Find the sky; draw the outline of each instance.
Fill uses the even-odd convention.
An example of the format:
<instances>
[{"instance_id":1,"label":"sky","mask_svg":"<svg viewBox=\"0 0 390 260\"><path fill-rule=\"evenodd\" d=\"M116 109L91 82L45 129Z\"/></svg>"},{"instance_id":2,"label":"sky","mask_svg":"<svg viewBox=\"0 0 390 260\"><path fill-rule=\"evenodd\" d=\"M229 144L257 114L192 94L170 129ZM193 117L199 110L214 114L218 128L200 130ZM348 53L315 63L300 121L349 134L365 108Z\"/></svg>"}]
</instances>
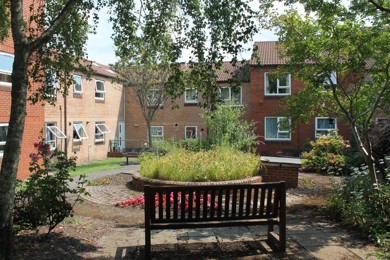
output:
<instances>
[{"instance_id":1,"label":"sky","mask_svg":"<svg viewBox=\"0 0 390 260\"><path fill-rule=\"evenodd\" d=\"M107 9L102 9L99 13L99 22L96 34L89 34L89 38L87 43L87 47L88 59L105 65L114 64L117 60L115 53L115 49L113 41L111 37L113 31L112 28L112 24L108 20L109 17ZM263 30L258 34L254 36L254 41L277 41L277 36L271 31L267 31ZM242 59L250 59L251 52L243 54ZM188 55L188 51L187 54L184 50L184 56ZM250 43L251 45L254 43Z\"/></svg>"}]
</instances>

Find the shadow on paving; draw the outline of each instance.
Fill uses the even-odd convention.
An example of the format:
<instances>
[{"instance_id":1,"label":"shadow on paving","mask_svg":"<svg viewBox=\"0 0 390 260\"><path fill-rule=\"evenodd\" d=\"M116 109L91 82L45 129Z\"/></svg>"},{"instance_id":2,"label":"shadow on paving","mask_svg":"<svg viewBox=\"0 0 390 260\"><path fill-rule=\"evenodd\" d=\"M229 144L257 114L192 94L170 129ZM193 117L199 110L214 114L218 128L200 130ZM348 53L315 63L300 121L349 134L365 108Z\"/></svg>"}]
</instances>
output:
<instances>
[{"instance_id":1,"label":"shadow on paving","mask_svg":"<svg viewBox=\"0 0 390 260\"><path fill-rule=\"evenodd\" d=\"M162 244L152 245L152 259L165 260L182 260L219 259L223 260L244 259L266 259L270 260L277 259L314 259L305 249L296 244L288 246L286 253L271 252L269 247L263 240L262 243L254 241L242 241L240 242L208 243L173 244ZM126 259L139 260L144 259L144 246L133 246L131 247L118 247L114 259Z\"/></svg>"},{"instance_id":2,"label":"shadow on paving","mask_svg":"<svg viewBox=\"0 0 390 260\"><path fill-rule=\"evenodd\" d=\"M81 258L80 253L96 252L99 249L97 247L85 241L57 233L51 233L48 238L44 238L43 234L37 236L34 232L29 234L25 234L19 235L15 238L15 244L16 246L14 259L26 260L67 259L77 260L78 259L86 259L82 257Z\"/></svg>"}]
</instances>

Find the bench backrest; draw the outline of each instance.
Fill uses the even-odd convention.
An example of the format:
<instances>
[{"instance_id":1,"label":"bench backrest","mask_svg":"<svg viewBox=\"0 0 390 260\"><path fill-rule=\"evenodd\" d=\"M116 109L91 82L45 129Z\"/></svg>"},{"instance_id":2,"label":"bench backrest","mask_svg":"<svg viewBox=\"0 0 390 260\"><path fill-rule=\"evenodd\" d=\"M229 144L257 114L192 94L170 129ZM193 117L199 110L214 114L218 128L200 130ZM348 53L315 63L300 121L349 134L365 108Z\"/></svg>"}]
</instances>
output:
<instances>
[{"instance_id":1,"label":"bench backrest","mask_svg":"<svg viewBox=\"0 0 390 260\"><path fill-rule=\"evenodd\" d=\"M250 184L226 185L204 186L153 186L145 185L144 189L145 195L145 202L146 218L150 219L150 223L172 223L206 221L216 221L240 219L265 219L278 217L281 211L285 212L286 204L286 187L285 182L274 182L272 183Z\"/></svg>"}]
</instances>

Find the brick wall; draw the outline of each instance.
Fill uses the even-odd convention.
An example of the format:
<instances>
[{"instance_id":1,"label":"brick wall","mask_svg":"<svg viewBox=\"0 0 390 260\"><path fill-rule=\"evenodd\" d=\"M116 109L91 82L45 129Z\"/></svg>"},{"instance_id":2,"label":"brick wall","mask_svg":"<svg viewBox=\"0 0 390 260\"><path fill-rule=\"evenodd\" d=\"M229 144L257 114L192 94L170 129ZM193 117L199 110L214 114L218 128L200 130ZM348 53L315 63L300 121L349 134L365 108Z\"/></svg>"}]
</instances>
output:
<instances>
[{"instance_id":1,"label":"brick wall","mask_svg":"<svg viewBox=\"0 0 390 260\"><path fill-rule=\"evenodd\" d=\"M64 151L67 142L68 156L77 156L77 163L80 164L90 161L105 159L109 150L110 140L117 139L118 131L118 121L124 121L124 113L123 86L117 83L113 83L111 78L98 75L93 75L88 79L79 73L74 74L82 76L82 94L73 93L73 86L69 90L69 94L66 98L66 102L67 118L65 123L65 101L63 95L57 95L56 106L45 105L46 123L56 123L56 126L67 136L67 140L63 139L57 139L57 147ZM73 126L75 122L81 123L85 128L88 138L78 142L73 142ZM110 132L104 135L104 142L95 142L95 122L103 122L109 128ZM104 81L105 91L105 96L104 100L95 99L95 80Z\"/></svg>"},{"instance_id":2,"label":"brick wall","mask_svg":"<svg viewBox=\"0 0 390 260\"><path fill-rule=\"evenodd\" d=\"M27 100L27 113L25 121L25 128L22 142L22 146L18 168L17 179L26 179L30 174L28 169L30 160L29 155L30 153L35 151L33 145L34 142L38 141L44 120L44 108L41 103L35 105L31 105ZM11 104L11 87L0 87L0 123L8 123L9 121ZM13 55L14 51L12 37L9 37L4 41L0 43L0 52L8 53ZM24 14L28 14L30 4L34 1L30 0L31 1L23 1ZM40 86L36 84L32 86L31 93ZM0 156L0 164L2 159Z\"/></svg>"},{"instance_id":3,"label":"brick wall","mask_svg":"<svg viewBox=\"0 0 390 260\"><path fill-rule=\"evenodd\" d=\"M172 105L169 100L165 106L158 110L156 118L152 121L152 126L163 126L164 132L164 139L172 139L180 140L185 138L185 126L197 126L198 135L198 139L202 139L207 137L206 134L207 132L206 125L201 115L205 112L195 104L184 104L184 97L182 96L175 101L179 108L171 110ZM127 140L126 147L142 147L143 143L147 142L147 126L138 103L135 96L132 95L131 91L128 87L126 90L126 138ZM242 83L242 98L244 109L244 118L250 121L250 92L249 83ZM226 84L221 84L221 86L229 86Z\"/></svg>"},{"instance_id":4,"label":"brick wall","mask_svg":"<svg viewBox=\"0 0 390 260\"><path fill-rule=\"evenodd\" d=\"M251 90L250 101L251 115L256 124L256 135L261 136L261 140L264 141L265 131L265 117L276 116L281 116L276 114L276 107L282 106L283 102L282 100L284 96L264 96L264 81L265 73L276 69L276 67L269 66L267 67L251 67L250 74L250 92ZM291 134L291 140L286 141L282 140L266 140L265 145L261 144L258 147L258 152L262 155L274 155L283 150L284 149L302 149L309 138L312 141L315 137L315 120L313 117L308 124L303 124L301 123L296 125ZM341 119L337 119L337 125L339 132L345 139L349 139L349 128ZM291 90L292 96L304 87L303 82L295 79L292 74L291 79Z\"/></svg>"},{"instance_id":5,"label":"brick wall","mask_svg":"<svg viewBox=\"0 0 390 260\"><path fill-rule=\"evenodd\" d=\"M294 165L282 164L263 163L263 167L260 172L260 174L262 177L264 182L286 181L286 184L287 188L296 188L298 185L298 172L299 166Z\"/></svg>"}]
</instances>

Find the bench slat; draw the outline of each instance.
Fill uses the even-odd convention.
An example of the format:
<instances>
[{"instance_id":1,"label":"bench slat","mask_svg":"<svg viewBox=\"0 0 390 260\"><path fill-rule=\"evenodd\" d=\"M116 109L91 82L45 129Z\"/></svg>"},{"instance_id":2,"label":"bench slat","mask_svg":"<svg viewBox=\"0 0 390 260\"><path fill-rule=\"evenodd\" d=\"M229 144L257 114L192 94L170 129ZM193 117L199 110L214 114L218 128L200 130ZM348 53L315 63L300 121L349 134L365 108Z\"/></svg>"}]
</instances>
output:
<instances>
[{"instance_id":1,"label":"bench slat","mask_svg":"<svg viewBox=\"0 0 390 260\"><path fill-rule=\"evenodd\" d=\"M240 185L222 185L200 186L173 186L151 187L145 184L145 255L146 259L150 259L151 235L151 229L157 229L196 228L200 227L229 226L263 225L267 225L268 229L267 233L268 241L273 243L281 251L285 251L286 245L286 185L284 181L277 183L250 184ZM278 234L273 231L276 224L279 228L277 229Z\"/></svg>"},{"instance_id":2,"label":"bench slat","mask_svg":"<svg viewBox=\"0 0 390 260\"><path fill-rule=\"evenodd\" d=\"M226 190L225 193L225 207L224 205L225 209L224 216L227 217L229 217L230 199L230 190Z\"/></svg>"}]
</instances>

